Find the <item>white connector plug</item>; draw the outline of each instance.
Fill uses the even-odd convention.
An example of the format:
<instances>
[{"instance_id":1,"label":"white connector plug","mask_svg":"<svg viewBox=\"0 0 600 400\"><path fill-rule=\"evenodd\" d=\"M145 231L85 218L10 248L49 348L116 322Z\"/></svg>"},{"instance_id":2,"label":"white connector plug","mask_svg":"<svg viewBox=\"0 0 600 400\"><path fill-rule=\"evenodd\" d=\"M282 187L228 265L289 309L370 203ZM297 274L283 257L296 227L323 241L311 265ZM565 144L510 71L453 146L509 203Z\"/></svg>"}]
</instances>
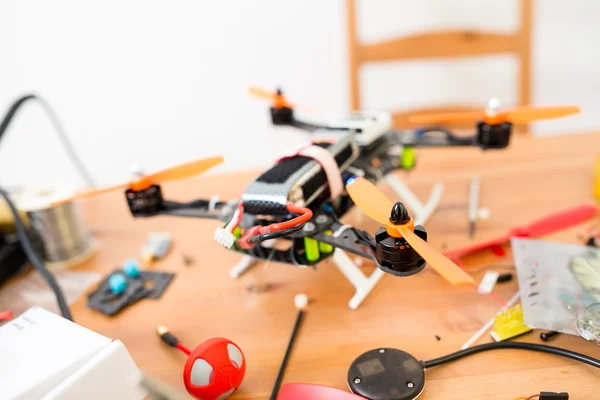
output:
<instances>
[{"instance_id":1,"label":"white connector plug","mask_svg":"<svg viewBox=\"0 0 600 400\"><path fill-rule=\"evenodd\" d=\"M234 235L230 232L222 227L218 227L215 231L214 236L214 240L221 244L222 245L227 248L231 248L233 245L236 239Z\"/></svg>"}]
</instances>

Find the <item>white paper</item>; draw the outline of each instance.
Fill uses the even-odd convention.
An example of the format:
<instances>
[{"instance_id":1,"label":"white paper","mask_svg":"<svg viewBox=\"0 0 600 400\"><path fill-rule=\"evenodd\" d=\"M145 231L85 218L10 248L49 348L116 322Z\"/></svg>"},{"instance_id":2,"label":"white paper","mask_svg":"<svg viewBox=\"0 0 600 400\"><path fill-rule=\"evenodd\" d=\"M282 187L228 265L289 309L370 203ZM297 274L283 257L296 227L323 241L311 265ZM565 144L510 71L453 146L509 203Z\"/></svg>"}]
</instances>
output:
<instances>
[{"instance_id":1,"label":"white paper","mask_svg":"<svg viewBox=\"0 0 600 400\"><path fill-rule=\"evenodd\" d=\"M19 315L33 306L39 306L47 310L55 313L59 313L56 296L42 276L35 270L31 270L25 276L6 284L0 288L0 311L7 310L11 310L14 315ZM57 283L62 290L68 304L72 304L93 284L101 278L100 274L93 272L82 272L66 270L61 270L52 272Z\"/></svg>"}]
</instances>

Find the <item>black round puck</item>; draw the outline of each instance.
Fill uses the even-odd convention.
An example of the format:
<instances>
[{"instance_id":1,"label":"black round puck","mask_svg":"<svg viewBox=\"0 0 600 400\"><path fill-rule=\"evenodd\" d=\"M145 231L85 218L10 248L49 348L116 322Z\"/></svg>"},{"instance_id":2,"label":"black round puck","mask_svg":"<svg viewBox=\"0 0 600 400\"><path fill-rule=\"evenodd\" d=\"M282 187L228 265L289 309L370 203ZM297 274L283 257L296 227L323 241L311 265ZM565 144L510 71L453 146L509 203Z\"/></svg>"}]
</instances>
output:
<instances>
[{"instance_id":1,"label":"black round puck","mask_svg":"<svg viewBox=\"0 0 600 400\"><path fill-rule=\"evenodd\" d=\"M351 391L356 394L372 400L414 400L423 392L425 381L425 374L421 363L411 355L400 350L389 348L379 348L364 353L354 360L348 371L348 384Z\"/></svg>"}]
</instances>

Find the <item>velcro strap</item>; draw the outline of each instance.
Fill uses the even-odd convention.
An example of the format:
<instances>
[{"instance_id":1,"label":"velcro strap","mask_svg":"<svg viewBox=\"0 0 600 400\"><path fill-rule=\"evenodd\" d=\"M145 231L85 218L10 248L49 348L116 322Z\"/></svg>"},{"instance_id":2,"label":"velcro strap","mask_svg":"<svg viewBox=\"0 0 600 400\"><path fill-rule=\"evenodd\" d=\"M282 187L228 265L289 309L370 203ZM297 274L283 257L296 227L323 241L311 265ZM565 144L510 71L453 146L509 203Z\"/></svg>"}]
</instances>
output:
<instances>
[{"instance_id":1,"label":"velcro strap","mask_svg":"<svg viewBox=\"0 0 600 400\"><path fill-rule=\"evenodd\" d=\"M330 189L330 195L332 199L338 197L343 191L343 183L340 170L334 157L329 151L321 147L314 145L310 145L299 150L297 154L303 156L311 158L320 164L324 171L327 177L328 185Z\"/></svg>"}]
</instances>

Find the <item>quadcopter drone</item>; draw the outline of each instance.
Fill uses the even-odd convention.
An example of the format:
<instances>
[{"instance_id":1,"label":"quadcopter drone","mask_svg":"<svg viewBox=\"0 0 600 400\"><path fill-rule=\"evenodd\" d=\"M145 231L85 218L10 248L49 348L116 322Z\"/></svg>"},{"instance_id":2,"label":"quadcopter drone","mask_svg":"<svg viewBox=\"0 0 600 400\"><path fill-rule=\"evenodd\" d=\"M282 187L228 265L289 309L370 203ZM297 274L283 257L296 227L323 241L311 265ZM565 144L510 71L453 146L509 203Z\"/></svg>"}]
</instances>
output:
<instances>
[{"instance_id":1,"label":"quadcopter drone","mask_svg":"<svg viewBox=\"0 0 600 400\"><path fill-rule=\"evenodd\" d=\"M224 224L215 231L215 240L227 248L243 254L246 262L231 274L235 277L257 260L270 260L302 267L314 266L330 257L356 288L357 293L350 303L350 308L356 308L385 273L397 276L408 276L418 273L428 264L452 284L473 284L473 278L427 243L427 232L421 224L423 218L412 218L403 202L391 202L374 184L393 171L414 168L414 155L410 150L416 147L445 147L472 146L484 149L501 149L508 146L513 124L574 114L580 110L576 107L523 107L503 111L492 101L487 109L481 112L419 116L414 120L425 123L476 120L476 134L470 137L459 137L443 127L428 127L416 131L394 130L391 125L391 114L383 112L357 112L344 119L322 124L317 124L297 118L293 105L287 102L281 90L272 93L252 88L250 93L271 99L270 115L273 125L294 127L311 132L312 142L291 155L282 158L248 185L240 200L231 202L200 200L184 203L165 200L159 183L196 176L223 161L218 157L192 162L149 175L137 171L130 182L79 194L84 197L116 189L123 189L133 217L164 215L220 219ZM355 205L383 226L372 236L367 232L345 224L339 220ZM374 261L380 270L367 278L345 252Z\"/></svg>"}]
</instances>

